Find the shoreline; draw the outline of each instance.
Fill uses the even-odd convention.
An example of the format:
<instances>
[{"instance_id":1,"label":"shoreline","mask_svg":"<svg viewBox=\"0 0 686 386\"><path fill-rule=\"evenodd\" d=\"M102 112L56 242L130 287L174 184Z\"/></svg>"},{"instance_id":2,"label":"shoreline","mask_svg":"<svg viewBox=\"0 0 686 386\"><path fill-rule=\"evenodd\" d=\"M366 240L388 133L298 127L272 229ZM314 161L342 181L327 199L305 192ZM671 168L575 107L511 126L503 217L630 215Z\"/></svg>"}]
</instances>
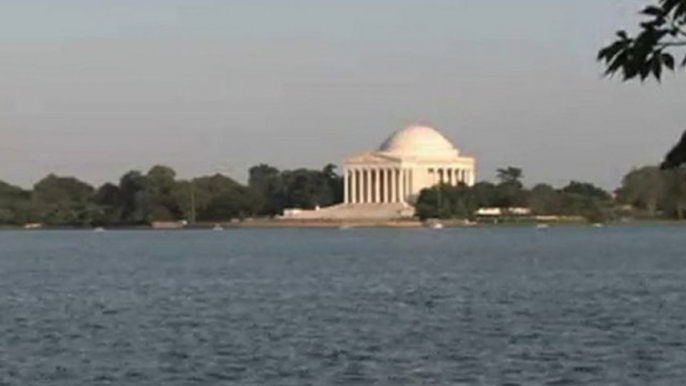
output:
<instances>
[{"instance_id":1,"label":"shoreline","mask_svg":"<svg viewBox=\"0 0 686 386\"><path fill-rule=\"evenodd\" d=\"M551 227L572 226L595 226L602 225L606 226L637 225L655 225L686 226L686 221L672 220L649 220L613 221L598 223L594 223L583 221L549 221L545 222L527 221L503 221L499 222L481 221L468 223L463 220L433 220L421 221L416 219L410 220L294 220L269 219L257 219L238 222L199 223L190 225L171 227L155 227L151 225L116 225L97 227L99 226L44 226L27 228L20 226L0 226L0 231L41 231L77 230L92 231L99 229L114 231L118 230L127 231L169 231L212 230L218 225L222 228L218 230L261 228L358 228L427 228L434 224L438 223L447 228L498 227L529 227L544 224Z\"/></svg>"}]
</instances>

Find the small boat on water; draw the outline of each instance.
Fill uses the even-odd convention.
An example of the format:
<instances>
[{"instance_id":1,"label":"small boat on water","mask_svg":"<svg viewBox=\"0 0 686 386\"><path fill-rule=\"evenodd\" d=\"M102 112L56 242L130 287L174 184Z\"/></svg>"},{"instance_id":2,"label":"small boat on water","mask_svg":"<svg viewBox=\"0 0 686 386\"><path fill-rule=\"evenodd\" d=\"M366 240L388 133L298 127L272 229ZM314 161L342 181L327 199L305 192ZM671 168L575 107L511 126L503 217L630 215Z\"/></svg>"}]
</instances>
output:
<instances>
[{"instance_id":1,"label":"small boat on water","mask_svg":"<svg viewBox=\"0 0 686 386\"><path fill-rule=\"evenodd\" d=\"M214 231L222 231L225 229L219 224L215 224L215 226L211 229Z\"/></svg>"},{"instance_id":2,"label":"small boat on water","mask_svg":"<svg viewBox=\"0 0 686 386\"><path fill-rule=\"evenodd\" d=\"M596 228L600 228L604 227L604 224L600 223L595 223L591 225Z\"/></svg>"},{"instance_id":3,"label":"small boat on water","mask_svg":"<svg viewBox=\"0 0 686 386\"><path fill-rule=\"evenodd\" d=\"M354 228L350 225L345 224L340 226L339 225L339 230L348 230Z\"/></svg>"},{"instance_id":4,"label":"small boat on water","mask_svg":"<svg viewBox=\"0 0 686 386\"><path fill-rule=\"evenodd\" d=\"M549 227L549 225L547 224L537 224L536 227L538 229L548 229Z\"/></svg>"},{"instance_id":5,"label":"small boat on water","mask_svg":"<svg viewBox=\"0 0 686 386\"><path fill-rule=\"evenodd\" d=\"M442 229L444 228L443 224L436 222L438 223L432 223L430 226L431 229Z\"/></svg>"},{"instance_id":6,"label":"small boat on water","mask_svg":"<svg viewBox=\"0 0 686 386\"><path fill-rule=\"evenodd\" d=\"M96 233L101 233L107 231L103 228L101 227L97 227L93 229L93 232Z\"/></svg>"}]
</instances>

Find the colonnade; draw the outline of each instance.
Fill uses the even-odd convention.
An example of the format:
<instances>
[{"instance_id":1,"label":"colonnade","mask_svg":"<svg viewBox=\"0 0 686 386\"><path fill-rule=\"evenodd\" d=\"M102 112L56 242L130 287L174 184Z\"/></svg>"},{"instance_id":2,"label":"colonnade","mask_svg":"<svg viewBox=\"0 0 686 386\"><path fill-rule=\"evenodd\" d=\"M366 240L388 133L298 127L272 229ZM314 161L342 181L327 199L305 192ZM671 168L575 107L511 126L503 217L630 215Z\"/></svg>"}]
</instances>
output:
<instances>
[{"instance_id":1,"label":"colonnade","mask_svg":"<svg viewBox=\"0 0 686 386\"><path fill-rule=\"evenodd\" d=\"M433 185L442 184L455 186L460 183L464 183L471 186L474 182L473 172L467 169L451 168L434 168L429 170L429 174L432 175L433 181L432 179Z\"/></svg>"},{"instance_id":2,"label":"colonnade","mask_svg":"<svg viewBox=\"0 0 686 386\"><path fill-rule=\"evenodd\" d=\"M457 186L460 182L469 185L473 185L474 181L473 171L469 169L453 168L430 168L426 170L429 180L425 180L423 176L419 176L420 181L415 180L415 169L405 168L371 167L347 168L344 177L344 202L349 204L366 203L399 203L406 202L407 198L415 192L415 182L422 184L418 188L423 188L425 184L432 186L439 184L443 184Z\"/></svg>"},{"instance_id":3,"label":"colonnade","mask_svg":"<svg viewBox=\"0 0 686 386\"><path fill-rule=\"evenodd\" d=\"M412 169L400 168L354 168L346 171L344 181L344 203L398 203L405 202L406 198L411 194L413 186L413 173Z\"/></svg>"}]
</instances>

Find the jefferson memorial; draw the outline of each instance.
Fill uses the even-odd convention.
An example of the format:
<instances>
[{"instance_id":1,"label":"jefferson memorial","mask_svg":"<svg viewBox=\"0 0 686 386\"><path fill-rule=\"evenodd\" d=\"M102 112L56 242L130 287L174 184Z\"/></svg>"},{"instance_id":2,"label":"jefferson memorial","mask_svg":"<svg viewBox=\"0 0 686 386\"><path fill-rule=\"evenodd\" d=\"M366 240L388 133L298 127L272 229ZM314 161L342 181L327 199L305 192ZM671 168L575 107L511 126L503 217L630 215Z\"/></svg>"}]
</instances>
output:
<instances>
[{"instance_id":1,"label":"jefferson memorial","mask_svg":"<svg viewBox=\"0 0 686 386\"><path fill-rule=\"evenodd\" d=\"M440 184L456 185L462 183L471 186L475 181L475 158L462 156L456 147L441 133L436 129L425 125L412 125L392 133L376 150L355 154L343 160L344 194L344 203L335 206L308 211L298 210L289 210L284 213L284 218L303 219L394 219L414 216L413 206L421 190Z\"/></svg>"}]
</instances>

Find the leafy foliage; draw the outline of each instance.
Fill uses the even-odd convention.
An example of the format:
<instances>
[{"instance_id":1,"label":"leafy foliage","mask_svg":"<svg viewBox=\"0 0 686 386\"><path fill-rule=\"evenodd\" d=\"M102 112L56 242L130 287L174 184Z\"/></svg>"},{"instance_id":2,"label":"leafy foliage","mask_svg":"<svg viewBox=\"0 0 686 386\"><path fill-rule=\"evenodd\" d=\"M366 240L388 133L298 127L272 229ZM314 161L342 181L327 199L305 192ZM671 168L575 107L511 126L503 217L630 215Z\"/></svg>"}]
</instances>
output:
<instances>
[{"instance_id":1,"label":"leafy foliage","mask_svg":"<svg viewBox=\"0 0 686 386\"><path fill-rule=\"evenodd\" d=\"M592 184L573 181L561 189L556 189L549 185L543 184L536 185L531 189L526 189L520 180L523 176L522 169L509 167L502 169L498 169L498 185L487 182L480 182L471 187L463 185L457 187L442 185L423 190L420 194L417 204L417 213L420 218L446 218L473 219L477 210L481 208L500 208L505 214L514 208L528 207L536 215L582 216L591 221L602 221L608 217L612 201L610 194Z\"/></svg>"},{"instance_id":2,"label":"leafy foliage","mask_svg":"<svg viewBox=\"0 0 686 386\"><path fill-rule=\"evenodd\" d=\"M479 206L476 196L475 191L465 185L454 186L446 185L441 185L428 189L421 190L417 203L416 211L419 217L423 219L430 218L449 218L472 219Z\"/></svg>"},{"instance_id":3,"label":"leafy foliage","mask_svg":"<svg viewBox=\"0 0 686 386\"><path fill-rule=\"evenodd\" d=\"M32 221L31 216L31 201L30 203L31 193L20 188L0 181L0 224L9 225L18 225Z\"/></svg>"},{"instance_id":4,"label":"leafy foliage","mask_svg":"<svg viewBox=\"0 0 686 386\"><path fill-rule=\"evenodd\" d=\"M318 206L328 206L342 201L342 193L343 189L342 178L336 174L334 165L328 164L321 170L299 169L287 171L282 171L267 165L261 164L250 169L249 187L259 193L265 205L259 213L265 215L273 215L282 213L285 208L293 208L312 209Z\"/></svg>"},{"instance_id":5,"label":"leafy foliage","mask_svg":"<svg viewBox=\"0 0 686 386\"><path fill-rule=\"evenodd\" d=\"M200 177L189 180L178 180L173 169L158 164L144 174L138 171L129 171L122 176L117 184L107 183L96 189L77 178L49 175L37 183L32 190L26 190L0 181L0 225L20 225L33 222L59 226L120 225L148 224L153 221L193 219L206 222L218 222L257 216L270 216L281 212L286 208L311 208L336 204L342 200L342 180L331 164L319 170L301 169L281 171L268 165L259 165L251 169L250 181L247 186L221 174ZM602 221L616 214L620 205L630 207L628 214L649 217L686 219L686 170L679 169L664 171L654 165L630 171L623 179L615 197L591 183L572 181L560 189L542 183L527 189L521 181L523 174L521 169L513 167L498 169L498 183L483 181L471 187L440 185L421 191L416 204L417 213L420 218L448 218L473 219L478 208L494 207L504 209L506 216L510 208L527 207L536 215L582 216L591 221Z\"/></svg>"},{"instance_id":6,"label":"leafy foliage","mask_svg":"<svg viewBox=\"0 0 686 386\"><path fill-rule=\"evenodd\" d=\"M34 186L31 202L35 217L38 221L58 225L83 225L92 223L100 214L100 209L94 202L94 189L90 185L71 177L59 177L51 174L43 179Z\"/></svg>"},{"instance_id":7,"label":"leafy foliage","mask_svg":"<svg viewBox=\"0 0 686 386\"><path fill-rule=\"evenodd\" d=\"M646 6L641 12L647 19L640 24L640 30L634 37L622 29L616 33L616 40L599 51L598 60L603 61L607 68L606 72L609 76L620 72L625 80L637 78L644 80L651 76L660 81L664 69L673 70L679 66L686 66L686 54L679 49L686 47L686 0L659 0L656 5Z\"/></svg>"},{"instance_id":8,"label":"leafy foliage","mask_svg":"<svg viewBox=\"0 0 686 386\"><path fill-rule=\"evenodd\" d=\"M287 207L311 208L331 205L342 200L342 179L335 173L335 166L328 164L321 170L302 169L281 171L268 165L259 165L250 169L250 181L247 187L228 177L220 174L179 181L173 168L158 164L145 173L133 170L124 174L117 184L107 183L96 189L86 183L74 178L49 175L35 185L33 191L27 191L0 181L0 225L20 225L32 222L63 226L114 225L129 225L148 224L155 221L195 220L213 222L264 215L280 214Z\"/></svg>"},{"instance_id":9,"label":"leafy foliage","mask_svg":"<svg viewBox=\"0 0 686 386\"><path fill-rule=\"evenodd\" d=\"M657 0L657 3L646 6L641 13L646 19L640 23L640 30L633 36L623 30L617 32L615 41L600 50L598 54L598 60L604 62L606 66L606 76L621 73L625 81L638 78L643 81L652 76L660 82L665 69L673 71L678 67L686 67L686 0ZM664 170L678 167L686 162L686 131L679 142L669 152L660 166Z\"/></svg>"}]
</instances>

